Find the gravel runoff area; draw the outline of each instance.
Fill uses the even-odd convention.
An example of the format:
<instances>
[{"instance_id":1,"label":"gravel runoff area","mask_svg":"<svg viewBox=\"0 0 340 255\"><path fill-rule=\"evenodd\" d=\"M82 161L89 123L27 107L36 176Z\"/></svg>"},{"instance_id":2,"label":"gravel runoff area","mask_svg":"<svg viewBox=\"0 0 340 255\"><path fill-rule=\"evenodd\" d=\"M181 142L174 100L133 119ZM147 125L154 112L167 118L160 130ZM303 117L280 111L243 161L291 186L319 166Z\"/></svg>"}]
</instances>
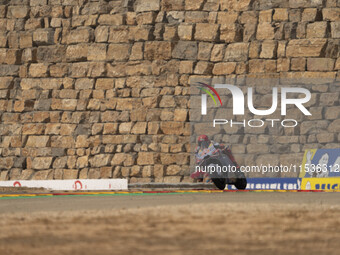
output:
<instances>
[{"instance_id":1,"label":"gravel runoff area","mask_svg":"<svg viewBox=\"0 0 340 255\"><path fill-rule=\"evenodd\" d=\"M0 254L73 254L196 254L329 254L339 254L340 244L338 234L340 227L340 193L248 192L236 192L232 193L200 193L125 195L99 196L74 196L38 197L15 199L0 199Z\"/></svg>"}]
</instances>

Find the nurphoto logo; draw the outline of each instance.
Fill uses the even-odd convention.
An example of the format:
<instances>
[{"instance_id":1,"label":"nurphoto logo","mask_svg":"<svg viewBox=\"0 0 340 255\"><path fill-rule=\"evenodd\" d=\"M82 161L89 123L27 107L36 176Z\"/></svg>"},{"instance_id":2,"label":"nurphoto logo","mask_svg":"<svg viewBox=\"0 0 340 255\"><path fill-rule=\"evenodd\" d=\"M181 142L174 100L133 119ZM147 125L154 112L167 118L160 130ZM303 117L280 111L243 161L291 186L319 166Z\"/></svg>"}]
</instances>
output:
<instances>
[{"instance_id":1,"label":"nurphoto logo","mask_svg":"<svg viewBox=\"0 0 340 255\"><path fill-rule=\"evenodd\" d=\"M233 115L245 115L245 96L242 90L237 86L229 84L215 84L214 87L203 83L199 83L199 89L206 93L201 94L201 115L207 115L207 95L209 95L217 107L217 102L213 95L208 89L210 89L217 97L220 102L221 108L223 105L220 95L215 89L226 89L231 93L233 105L232 107ZM293 105L299 109L304 115L308 116L312 115L303 104L307 103L311 98L311 94L308 89L296 87L282 87L280 91L281 116L287 116L287 105ZM213 118L213 126L220 125L224 125L229 123L231 127L234 125L240 125L252 127L262 127L267 122L271 123L271 126L274 127L274 123L279 121L283 127L294 127L298 125L297 119L282 119L284 120L277 119L254 119L239 121L238 122L226 119L217 119ZM247 87L247 106L249 111L255 115L262 116L266 116L274 113L278 109L279 94L279 90L276 86L272 88L272 106L268 109L256 109L253 100L253 87ZM290 94L295 94L295 98L287 95Z\"/></svg>"}]
</instances>

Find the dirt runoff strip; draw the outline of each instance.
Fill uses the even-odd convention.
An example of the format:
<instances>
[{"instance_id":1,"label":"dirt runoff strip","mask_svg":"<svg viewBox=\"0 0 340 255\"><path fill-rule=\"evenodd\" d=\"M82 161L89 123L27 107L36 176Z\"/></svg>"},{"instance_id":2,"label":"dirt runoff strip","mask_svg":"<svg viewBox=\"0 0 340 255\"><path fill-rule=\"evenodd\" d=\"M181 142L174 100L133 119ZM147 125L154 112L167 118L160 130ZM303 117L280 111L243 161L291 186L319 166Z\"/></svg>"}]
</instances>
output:
<instances>
[{"instance_id":1,"label":"dirt runoff strip","mask_svg":"<svg viewBox=\"0 0 340 255\"><path fill-rule=\"evenodd\" d=\"M340 228L340 207L329 205L315 205L275 204L233 203L227 204L211 203L209 204L192 204L177 206L157 206L150 208L135 208L110 211L55 212L3 216L0 222L0 254L94 254L224 254L228 253L237 254L337 254L340 247L337 233Z\"/></svg>"}]
</instances>

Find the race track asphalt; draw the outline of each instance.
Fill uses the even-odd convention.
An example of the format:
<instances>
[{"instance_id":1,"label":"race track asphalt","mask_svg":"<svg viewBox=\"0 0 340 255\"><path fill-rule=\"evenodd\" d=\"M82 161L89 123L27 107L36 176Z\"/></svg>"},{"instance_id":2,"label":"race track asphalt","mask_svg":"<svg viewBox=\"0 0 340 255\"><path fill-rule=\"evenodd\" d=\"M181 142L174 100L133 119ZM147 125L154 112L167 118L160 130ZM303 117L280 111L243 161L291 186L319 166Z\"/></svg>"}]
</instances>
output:
<instances>
[{"instance_id":1,"label":"race track asphalt","mask_svg":"<svg viewBox=\"0 0 340 255\"><path fill-rule=\"evenodd\" d=\"M41 197L32 197L16 199L0 199L0 214L13 213L53 212L92 210L106 210L130 208L139 208L161 206L219 203L223 204L236 203L284 204L307 205L320 205L324 204L331 205L340 205L340 193L324 192L308 193L310 192L240 192L208 193L188 193L179 194L169 193L159 194L142 194L98 195L61 196Z\"/></svg>"}]
</instances>

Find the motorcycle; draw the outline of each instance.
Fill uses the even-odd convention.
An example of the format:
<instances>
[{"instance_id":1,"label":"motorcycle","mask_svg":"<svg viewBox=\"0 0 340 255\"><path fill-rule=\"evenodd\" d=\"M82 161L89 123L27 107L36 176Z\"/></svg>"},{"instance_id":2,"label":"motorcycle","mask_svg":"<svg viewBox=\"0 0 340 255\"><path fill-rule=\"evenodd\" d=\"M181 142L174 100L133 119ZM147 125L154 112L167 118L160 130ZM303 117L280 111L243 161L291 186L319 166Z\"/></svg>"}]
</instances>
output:
<instances>
[{"instance_id":1,"label":"motorcycle","mask_svg":"<svg viewBox=\"0 0 340 255\"><path fill-rule=\"evenodd\" d=\"M238 168L237 169L235 165L227 155L223 153L219 148L213 155L206 155L198 164L200 168L206 169L208 174L212 181L219 190L224 190L227 184L233 184L237 189L242 190L246 189L247 184L247 180L243 172Z\"/></svg>"}]
</instances>

